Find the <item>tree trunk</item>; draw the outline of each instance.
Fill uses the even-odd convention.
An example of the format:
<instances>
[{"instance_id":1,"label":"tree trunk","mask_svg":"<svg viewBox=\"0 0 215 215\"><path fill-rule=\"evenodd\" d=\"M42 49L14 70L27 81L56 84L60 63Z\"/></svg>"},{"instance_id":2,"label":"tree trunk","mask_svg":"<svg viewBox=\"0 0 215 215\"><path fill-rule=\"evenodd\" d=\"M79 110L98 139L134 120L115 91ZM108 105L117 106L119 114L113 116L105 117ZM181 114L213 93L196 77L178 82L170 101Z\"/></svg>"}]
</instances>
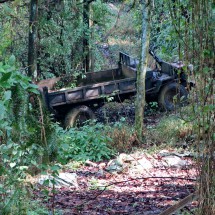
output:
<instances>
[{"instance_id":1,"label":"tree trunk","mask_svg":"<svg viewBox=\"0 0 215 215\"><path fill-rule=\"evenodd\" d=\"M38 21L38 0L31 0L30 5L30 10L29 29L29 35L28 54L28 76L33 78L34 79L38 78L37 77L37 47Z\"/></svg>"},{"instance_id":2,"label":"tree trunk","mask_svg":"<svg viewBox=\"0 0 215 215\"><path fill-rule=\"evenodd\" d=\"M84 61L84 70L85 72L89 72L90 64L90 58L89 41L89 31L90 25L89 21L90 9L90 5L88 1L86 1L83 6L83 22L86 28L86 29L83 40L83 49L85 58Z\"/></svg>"},{"instance_id":3,"label":"tree trunk","mask_svg":"<svg viewBox=\"0 0 215 215\"><path fill-rule=\"evenodd\" d=\"M144 117L145 97L145 81L146 73L148 58L149 41L150 37L149 18L149 8L148 1L143 1L142 6L142 36L141 41L142 39L141 50L141 54L140 63L139 67L137 71L137 91L135 109L135 128L139 141L143 142L143 123Z\"/></svg>"}]
</instances>

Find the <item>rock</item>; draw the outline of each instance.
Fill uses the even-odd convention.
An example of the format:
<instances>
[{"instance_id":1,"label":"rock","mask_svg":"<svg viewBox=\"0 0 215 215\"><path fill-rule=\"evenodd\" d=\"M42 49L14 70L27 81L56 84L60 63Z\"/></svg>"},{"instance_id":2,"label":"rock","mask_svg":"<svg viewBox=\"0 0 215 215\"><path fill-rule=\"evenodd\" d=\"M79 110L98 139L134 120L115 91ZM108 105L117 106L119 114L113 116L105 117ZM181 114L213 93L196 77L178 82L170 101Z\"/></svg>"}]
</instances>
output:
<instances>
[{"instance_id":1,"label":"rock","mask_svg":"<svg viewBox=\"0 0 215 215\"><path fill-rule=\"evenodd\" d=\"M102 169L100 169L96 174L97 177L103 177L104 175L104 170Z\"/></svg>"},{"instance_id":2,"label":"rock","mask_svg":"<svg viewBox=\"0 0 215 215\"><path fill-rule=\"evenodd\" d=\"M112 173L117 172L117 173L121 173L127 166L127 164L125 163L127 156L127 155L123 153L121 154L115 159L109 161L107 165L106 170Z\"/></svg>"},{"instance_id":3,"label":"rock","mask_svg":"<svg viewBox=\"0 0 215 215\"><path fill-rule=\"evenodd\" d=\"M159 156L164 157L174 155L172 156L185 157L193 157L192 153L188 151L186 151L182 153L180 153L172 151L165 150L161 150L158 154Z\"/></svg>"},{"instance_id":4,"label":"rock","mask_svg":"<svg viewBox=\"0 0 215 215\"><path fill-rule=\"evenodd\" d=\"M46 186L53 187L53 185L52 181L54 180L56 189L57 188L66 187L71 187L79 188L77 180L77 174L75 173L58 173L60 174L56 177L54 177L48 174L49 175L41 175L38 179L38 183L42 185L46 184L46 181L48 181L48 185Z\"/></svg>"},{"instance_id":5,"label":"rock","mask_svg":"<svg viewBox=\"0 0 215 215\"><path fill-rule=\"evenodd\" d=\"M162 157L163 157L171 155L171 152L167 150L162 150L157 154Z\"/></svg>"},{"instance_id":6,"label":"rock","mask_svg":"<svg viewBox=\"0 0 215 215\"><path fill-rule=\"evenodd\" d=\"M145 157L139 158L139 159L132 162L131 165L130 169L129 171L136 174L140 174L144 173L148 170L154 168L154 166L150 159L149 158L144 156Z\"/></svg>"},{"instance_id":7,"label":"rock","mask_svg":"<svg viewBox=\"0 0 215 215\"><path fill-rule=\"evenodd\" d=\"M107 163L106 171L113 173L115 172L119 173L123 171L123 163L119 161L116 159L109 161L108 165Z\"/></svg>"},{"instance_id":8,"label":"rock","mask_svg":"<svg viewBox=\"0 0 215 215\"><path fill-rule=\"evenodd\" d=\"M99 169L104 169L106 166L106 164L104 163L100 163L99 165Z\"/></svg>"},{"instance_id":9,"label":"rock","mask_svg":"<svg viewBox=\"0 0 215 215\"><path fill-rule=\"evenodd\" d=\"M165 166L179 168L181 168L187 165L188 165L187 161L180 158L181 157L175 156L167 156L163 158L163 160L162 164Z\"/></svg>"},{"instance_id":10,"label":"rock","mask_svg":"<svg viewBox=\"0 0 215 215\"><path fill-rule=\"evenodd\" d=\"M115 172L119 173L129 168L132 168L132 170L139 172L142 172L142 170L150 169L154 167L154 166L151 161L155 159L150 155L141 156L141 157L137 154L129 155L122 153L115 159L110 161L107 165L106 170L112 173ZM133 165L133 168L132 167Z\"/></svg>"},{"instance_id":11,"label":"rock","mask_svg":"<svg viewBox=\"0 0 215 215\"><path fill-rule=\"evenodd\" d=\"M132 162L132 166L134 167L131 168L131 172L139 173L143 173L147 170L153 168L153 166L151 162L146 158L144 157L140 159L135 161L136 162Z\"/></svg>"},{"instance_id":12,"label":"rock","mask_svg":"<svg viewBox=\"0 0 215 215\"><path fill-rule=\"evenodd\" d=\"M138 166L140 166L144 169L149 169L153 168L153 166L149 159L148 159L144 157L143 158L137 161Z\"/></svg>"}]
</instances>

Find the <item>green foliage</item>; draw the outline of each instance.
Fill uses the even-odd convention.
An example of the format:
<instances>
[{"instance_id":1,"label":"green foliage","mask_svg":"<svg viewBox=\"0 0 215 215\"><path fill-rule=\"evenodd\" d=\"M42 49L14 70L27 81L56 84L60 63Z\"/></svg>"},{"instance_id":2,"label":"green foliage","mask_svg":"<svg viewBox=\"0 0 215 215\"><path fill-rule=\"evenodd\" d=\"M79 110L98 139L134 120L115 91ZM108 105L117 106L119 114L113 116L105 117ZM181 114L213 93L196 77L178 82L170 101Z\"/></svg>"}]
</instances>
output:
<instances>
[{"instance_id":1,"label":"green foliage","mask_svg":"<svg viewBox=\"0 0 215 215\"><path fill-rule=\"evenodd\" d=\"M29 103L28 98L29 93L38 94L37 87L30 83L30 79L23 75L16 69L15 62L15 57L11 56L5 63L0 63L0 105L1 109L0 118L0 193L0 208L1 214L19 214L24 215L28 213L30 204L28 200L30 197L30 191L28 187L23 185L30 168L36 166L40 163L45 151L43 144L40 143L40 127L38 123L32 124L32 120L38 120L32 114L32 109Z\"/></svg>"},{"instance_id":2,"label":"green foliage","mask_svg":"<svg viewBox=\"0 0 215 215\"><path fill-rule=\"evenodd\" d=\"M42 2L39 4L38 25L39 30L38 41L38 71L40 78L49 78L55 76L59 76L63 74L67 74L74 73L83 69L82 65L85 55L83 44L83 38L90 38L90 49L95 58L95 66L96 70L102 67L98 64L103 62L103 58L100 52L97 48L97 44L101 41L101 36L109 24L104 16L105 15L110 13L106 3L99 0L92 3L91 4L90 18L93 23L89 30L83 22L83 4L76 1ZM29 11L28 4L25 4L21 1L15 1L14 3L8 2L1 4L0 14L0 18L2 21L0 24L0 55L6 58L10 56L13 53L16 57L23 68L27 68L28 61L27 57L28 51Z\"/></svg>"},{"instance_id":3,"label":"green foliage","mask_svg":"<svg viewBox=\"0 0 215 215\"><path fill-rule=\"evenodd\" d=\"M18 71L16 70L15 63L15 57L11 56L8 61L4 64L0 62L0 89L1 87L0 96L0 105L1 109L0 120L0 133L4 133L4 131L10 131L11 121L11 117L8 117L12 115L16 115L15 117L19 117L17 115L15 112L18 110L11 111L11 99L19 94L16 87L21 88L25 91L36 93L38 93L38 91L36 91L36 86L32 84L30 84L30 79L24 76ZM7 137L8 135L10 136L8 132ZM10 112L12 111L13 113Z\"/></svg>"},{"instance_id":4,"label":"green foliage","mask_svg":"<svg viewBox=\"0 0 215 215\"><path fill-rule=\"evenodd\" d=\"M108 26L110 22L110 19L105 19L106 16L111 15L111 10L107 7L108 6L101 1L102 0L98 0L94 2L93 1L92 8L92 19L94 23L98 26L105 28L103 29L107 28L107 24Z\"/></svg>"},{"instance_id":5,"label":"green foliage","mask_svg":"<svg viewBox=\"0 0 215 215\"><path fill-rule=\"evenodd\" d=\"M3 4L1 4L0 13L0 18L2 21L0 24L0 61L7 59L13 54L15 55L18 60L18 63L21 63L24 68L27 64L26 65L27 59L27 40L28 32L26 31L28 28L29 23L28 16L26 16L28 12L28 7L23 7L23 2L18 0L19 1L11 2L7 2Z\"/></svg>"},{"instance_id":6,"label":"green foliage","mask_svg":"<svg viewBox=\"0 0 215 215\"><path fill-rule=\"evenodd\" d=\"M111 140L112 139L105 135L104 131L103 133L104 128L102 124L97 124L93 125L86 125L80 128L72 128L68 130L64 130L59 127L57 130L59 139L58 142L59 147L58 145L59 150L58 159L60 162L65 163L69 161L70 159L73 160L84 161L86 160L99 161L103 159L109 159L113 154L113 150L111 150L107 143L111 141Z\"/></svg>"},{"instance_id":7,"label":"green foliage","mask_svg":"<svg viewBox=\"0 0 215 215\"><path fill-rule=\"evenodd\" d=\"M0 209L1 215L13 215L17 214L22 215L50 215L50 210L44 206L43 206L41 202L35 200L33 201L29 200L28 195L28 193L17 193L13 203L12 205L12 202L8 202L8 206L6 207L1 207L2 205L0 202ZM17 195L22 195L23 198L26 194L27 195L23 200L24 203L22 207L20 209L20 202L16 200L16 198L19 199L19 196ZM61 211L56 211L55 214L58 215L62 215L63 213L59 212ZM12 207L10 206L13 205Z\"/></svg>"}]
</instances>

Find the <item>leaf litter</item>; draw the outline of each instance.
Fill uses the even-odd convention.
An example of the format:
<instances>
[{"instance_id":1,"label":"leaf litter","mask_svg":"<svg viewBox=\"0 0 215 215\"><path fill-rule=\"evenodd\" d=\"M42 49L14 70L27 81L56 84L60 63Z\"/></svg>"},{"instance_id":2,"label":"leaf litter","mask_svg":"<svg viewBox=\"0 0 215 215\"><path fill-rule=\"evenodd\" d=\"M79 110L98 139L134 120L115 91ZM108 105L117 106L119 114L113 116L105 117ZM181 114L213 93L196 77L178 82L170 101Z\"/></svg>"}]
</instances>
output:
<instances>
[{"instance_id":1,"label":"leaf litter","mask_svg":"<svg viewBox=\"0 0 215 215\"><path fill-rule=\"evenodd\" d=\"M107 171L105 167L108 163L103 163L101 169L99 163L94 163L97 165L89 166L84 165L76 170L67 170L67 172L76 173L79 187L78 189L74 187L62 187L56 190L54 194L50 191L49 198L45 198L39 188L35 192L35 198L40 198L47 207L62 210L65 215L87 214L98 215L126 214L133 215L143 214L148 215L152 214L155 215L160 213L167 208L195 191L195 181L197 174L194 163L190 158L181 158L186 161L186 166L180 167L174 167L166 165L161 161L162 159L158 155L150 156L145 156L145 158L153 161L153 168L144 168L144 163L142 169L139 168L139 171L133 171L134 165L127 166L119 173L115 172L111 173ZM197 206L195 201L185 209L190 210Z\"/></svg>"}]
</instances>

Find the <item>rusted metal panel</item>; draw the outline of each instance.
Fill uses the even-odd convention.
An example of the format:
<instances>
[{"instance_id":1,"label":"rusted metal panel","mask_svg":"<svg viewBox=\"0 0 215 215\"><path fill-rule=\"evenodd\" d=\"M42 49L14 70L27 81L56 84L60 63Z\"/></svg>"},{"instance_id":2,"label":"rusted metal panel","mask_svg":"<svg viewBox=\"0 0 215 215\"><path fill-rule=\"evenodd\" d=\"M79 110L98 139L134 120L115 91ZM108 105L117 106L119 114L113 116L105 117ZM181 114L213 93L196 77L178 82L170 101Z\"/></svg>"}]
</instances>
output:
<instances>
[{"instance_id":1,"label":"rusted metal panel","mask_svg":"<svg viewBox=\"0 0 215 215\"><path fill-rule=\"evenodd\" d=\"M94 88L88 88L86 91L86 98L92 97L96 97L97 95L97 97L101 95L101 92L100 87L96 87Z\"/></svg>"},{"instance_id":2,"label":"rusted metal panel","mask_svg":"<svg viewBox=\"0 0 215 215\"><path fill-rule=\"evenodd\" d=\"M115 68L117 69L105 70L106 71L93 72L84 74L85 77L83 78L79 78L77 81L77 85L81 87L82 86L90 85L93 84L106 82L115 80L119 80L123 78L121 71L119 68Z\"/></svg>"},{"instance_id":3,"label":"rusted metal panel","mask_svg":"<svg viewBox=\"0 0 215 215\"><path fill-rule=\"evenodd\" d=\"M49 95L49 102L51 106L54 104L59 104L67 102L66 101L65 94L63 91L62 93L52 94L54 95Z\"/></svg>"},{"instance_id":4,"label":"rusted metal panel","mask_svg":"<svg viewBox=\"0 0 215 215\"><path fill-rule=\"evenodd\" d=\"M120 92L121 91L125 91L132 90L136 89L136 78L135 80L131 80L122 82L120 82L119 87Z\"/></svg>"},{"instance_id":5,"label":"rusted metal panel","mask_svg":"<svg viewBox=\"0 0 215 215\"><path fill-rule=\"evenodd\" d=\"M118 90L118 88L117 83L114 84L106 85L104 89L105 93L105 94L109 94L113 93L113 92Z\"/></svg>"},{"instance_id":6,"label":"rusted metal panel","mask_svg":"<svg viewBox=\"0 0 215 215\"><path fill-rule=\"evenodd\" d=\"M87 86L79 87L72 89L61 91L49 93L49 98L50 104L51 106L55 106L65 104L76 103L94 99L102 98L102 96L107 95L114 94L112 93L117 93L121 94L125 92L132 92L136 90L135 84L137 79L133 78L127 78L125 79L120 80L105 82Z\"/></svg>"},{"instance_id":7,"label":"rusted metal panel","mask_svg":"<svg viewBox=\"0 0 215 215\"><path fill-rule=\"evenodd\" d=\"M82 94L82 90L76 90L78 91L74 91L68 92L68 100L79 100L83 98Z\"/></svg>"}]
</instances>

